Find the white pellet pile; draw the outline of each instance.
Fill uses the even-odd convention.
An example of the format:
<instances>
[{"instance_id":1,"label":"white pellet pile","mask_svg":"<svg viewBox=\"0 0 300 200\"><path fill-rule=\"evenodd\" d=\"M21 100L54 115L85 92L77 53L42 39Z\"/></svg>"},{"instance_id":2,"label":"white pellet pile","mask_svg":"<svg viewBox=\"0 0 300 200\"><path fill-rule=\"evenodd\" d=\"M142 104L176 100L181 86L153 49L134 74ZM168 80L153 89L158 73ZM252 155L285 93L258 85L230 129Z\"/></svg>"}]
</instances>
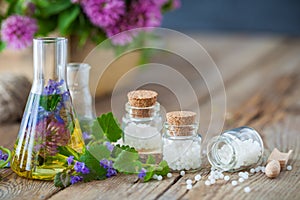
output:
<instances>
[{"instance_id":1,"label":"white pellet pile","mask_svg":"<svg viewBox=\"0 0 300 200\"><path fill-rule=\"evenodd\" d=\"M124 129L124 134L125 144L131 146L140 151L161 151L161 133L156 129L158 128L145 124L137 124L132 122L127 125Z\"/></svg>"},{"instance_id":2,"label":"white pellet pile","mask_svg":"<svg viewBox=\"0 0 300 200\"><path fill-rule=\"evenodd\" d=\"M167 161L167 162L169 166L172 170L187 170L196 169L200 168L201 164L201 156L200 158L201 147L199 141L185 140L176 140L166 139L164 140L163 153L163 160Z\"/></svg>"},{"instance_id":3,"label":"white pellet pile","mask_svg":"<svg viewBox=\"0 0 300 200\"><path fill-rule=\"evenodd\" d=\"M237 162L233 169L238 169L243 166L248 166L258 162L261 156L262 150L260 144L252 139L245 140L243 141L235 137L233 139L236 145L236 149L238 150L238 157ZM218 148L218 154L222 163L226 163L229 164L234 156L234 152L232 148L228 144L224 144L219 150Z\"/></svg>"}]
</instances>

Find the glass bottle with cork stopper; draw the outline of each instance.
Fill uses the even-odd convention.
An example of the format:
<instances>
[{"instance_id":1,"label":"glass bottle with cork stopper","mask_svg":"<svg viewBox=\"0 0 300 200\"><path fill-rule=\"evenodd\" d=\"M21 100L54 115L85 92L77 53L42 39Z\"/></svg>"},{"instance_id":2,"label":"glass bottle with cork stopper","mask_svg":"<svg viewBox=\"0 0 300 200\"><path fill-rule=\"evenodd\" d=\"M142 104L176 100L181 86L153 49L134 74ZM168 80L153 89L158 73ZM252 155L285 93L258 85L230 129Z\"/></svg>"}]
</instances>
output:
<instances>
[{"instance_id":1,"label":"glass bottle with cork stopper","mask_svg":"<svg viewBox=\"0 0 300 200\"><path fill-rule=\"evenodd\" d=\"M154 91L148 90L136 90L128 93L128 101L125 105L126 114L124 115L122 119L123 139L123 143L133 147L141 153L149 154L150 153L161 153L161 138L162 122L162 118L160 112L160 105L157 101L158 94Z\"/></svg>"},{"instance_id":2,"label":"glass bottle with cork stopper","mask_svg":"<svg viewBox=\"0 0 300 200\"><path fill-rule=\"evenodd\" d=\"M196 121L196 113L188 111L174 111L166 114L167 120L164 125L163 142L163 160L166 160L169 166L173 170L195 170L201 168L201 136L197 133L198 125L195 121Z\"/></svg>"}]
</instances>

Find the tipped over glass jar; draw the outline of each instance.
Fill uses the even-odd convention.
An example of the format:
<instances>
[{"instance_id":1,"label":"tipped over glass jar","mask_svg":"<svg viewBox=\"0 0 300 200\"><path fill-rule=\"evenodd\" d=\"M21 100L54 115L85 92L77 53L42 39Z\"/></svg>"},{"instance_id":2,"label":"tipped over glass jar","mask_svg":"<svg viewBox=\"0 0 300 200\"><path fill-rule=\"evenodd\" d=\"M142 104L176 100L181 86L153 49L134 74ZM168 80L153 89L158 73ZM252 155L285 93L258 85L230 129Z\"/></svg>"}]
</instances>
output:
<instances>
[{"instance_id":1,"label":"tipped over glass jar","mask_svg":"<svg viewBox=\"0 0 300 200\"><path fill-rule=\"evenodd\" d=\"M160 112L160 104L156 101L158 95L156 92L149 90L136 90L128 93L128 101L125 105L126 113L122 119L123 139L123 143L130 146L134 147L140 153L148 154L153 153L161 153L161 138L162 122L162 118Z\"/></svg>"},{"instance_id":2,"label":"tipped over glass jar","mask_svg":"<svg viewBox=\"0 0 300 200\"><path fill-rule=\"evenodd\" d=\"M199 124L195 123L196 113L187 111L175 111L173 112L169 112L166 116L167 120L164 126L163 141L163 160L167 161L169 167L173 170L195 170L201 168L201 136L197 133L198 125Z\"/></svg>"},{"instance_id":3,"label":"tipped over glass jar","mask_svg":"<svg viewBox=\"0 0 300 200\"><path fill-rule=\"evenodd\" d=\"M224 132L220 135L212 138L208 143L207 150L207 156L210 163L213 167L219 170L224 171L236 171L260 164L261 160L262 160L264 148L262 139L257 131L249 127L245 126L233 129Z\"/></svg>"}]
</instances>

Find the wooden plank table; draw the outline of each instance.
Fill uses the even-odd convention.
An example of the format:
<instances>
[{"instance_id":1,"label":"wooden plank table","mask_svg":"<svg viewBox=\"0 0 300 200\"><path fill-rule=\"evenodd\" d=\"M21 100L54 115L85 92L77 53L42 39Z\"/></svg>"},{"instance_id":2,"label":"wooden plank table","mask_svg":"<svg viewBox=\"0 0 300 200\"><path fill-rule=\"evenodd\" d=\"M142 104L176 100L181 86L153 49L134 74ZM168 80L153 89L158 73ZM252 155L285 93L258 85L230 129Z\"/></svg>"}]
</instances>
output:
<instances>
[{"instance_id":1,"label":"wooden plank table","mask_svg":"<svg viewBox=\"0 0 300 200\"><path fill-rule=\"evenodd\" d=\"M177 173L173 173L173 177L158 181L151 181L147 183L142 183L133 175L121 175L102 181L95 181L87 183L74 185L65 189L57 188L50 182L24 179L19 177L9 169L0 169L0 199L113 199L231 199L300 199L300 131L300 38L264 36L229 35L213 36L195 34L191 36L202 44L210 54L218 66L224 81L227 99L225 116L217 106L223 102L221 85L213 85L213 90L209 93L201 76L197 75L184 59L164 53L154 56L153 60L171 66L185 76L189 81L196 93L198 101L189 100L188 95L181 108L193 110L199 104L201 117L200 122L200 133L206 133L208 129L210 134L205 134L204 147L207 139L220 133L220 125L223 130L243 125L248 125L258 130L263 138L266 157L276 147L283 152L293 148L293 153L289 162L293 167L292 171L283 170L278 178L270 179L261 173L252 174L249 179L234 188L229 182L219 181L211 186L206 186L203 181L207 179L210 167L205 156L203 160L203 167L199 172L187 174L183 177ZM148 84L143 88L150 88L159 92L159 101L166 110L174 110L180 108L175 96L165 88L156 84ZM0 125L0 145L11 148L15 140L19 127L18 123ZM98 114L112 110L110 95L97 99L96 106ZM186 190L185 181L189 178L193 178L196 173L202 174L202 180L194 184L192 190ZM151 70L144 68L139 71L138 77L143 78L158 76L158 74L151 74ZM135 81L123 88L123 92L115 95L125 102L127 98L122 95L133 87ZM218 120L210 122L210 114L220 115L220 119L225 118L225 124ZM115 114L120 118L123 113L122 104L116 110ZM209 67L203 66L210 78L215 79L214 74L210 73ZM174 43L188 49L175 38L170 38ZM245 193L243 189L248 185L251 189L251 193ZM239 176L233 172L230 179L235 179ZM214 106L210 100L211 96L216 99ZM160 77L168 79L173 77Z\"/></svg>"}]
</instances>

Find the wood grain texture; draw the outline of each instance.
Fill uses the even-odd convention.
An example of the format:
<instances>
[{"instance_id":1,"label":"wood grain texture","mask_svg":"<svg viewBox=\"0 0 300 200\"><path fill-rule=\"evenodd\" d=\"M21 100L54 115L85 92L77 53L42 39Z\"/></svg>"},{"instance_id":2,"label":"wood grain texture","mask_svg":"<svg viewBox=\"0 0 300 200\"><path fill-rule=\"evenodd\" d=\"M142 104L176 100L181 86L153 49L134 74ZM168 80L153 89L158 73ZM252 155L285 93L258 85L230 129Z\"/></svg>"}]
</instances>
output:
<instances>
[{"instance_id":1,"label":"wood grain texture","mask_svg":"<svg viewBox=\"0 0 300 200\"><path fill-rule=\"evenodd\" d=\"M295 150L289 163L293 165L293 171L282 171L278 178L271 180L261 173L250 176L248 180L234 188L229 182L219 181L213 186L205 186L203 181L207 179L210 167L205 156L203 160L203 169L194 173L188 173L183 177L174 172L172 178L161 181L152 181L145 183L138 181L136 175L119 175L110 179L82 184L77 184L62 190L54 187L52 182L34 181L18 177L9 169L0 170L0 175L3 179L0 183L0 199L111 199L226 199L299 199L299 191L300 155L300 137L299 133L300 119L300 82L299 78L300 68L300 39L292 39L265 37L228 37L216 39L206 36L197 38L197 40L202 40L217 63L224 78L227 98L227 108L225 128L230 128L241 125L250 125L257 129L262 135L266 150L264 156L268 156L275 146L281 151ZM164 62L174 64L174 68L181 71L186 77L190 77L191 83L197 94L197 103L187 99L184 103L186 107L191 109L199 102L202 116L200 128L201 132L206 132L209 121L212 106L203 81L193 70L183 70L184 62L173 57ZM11 148L17 133L19 124L0 126L0 144ZM158 88L160 94L159 101L166 105L166 109L172 109L178 107L178 102L171 103L169 99L174 97L172 93L167 91L160 87L154 85L146 87ZM110 95L99 100L97 104L97 111L100 113L109 111L111 102ZM222 100L220 90L221 86L216 84L212 94L217 100L217 104L213 106L213 113L217 115L224 115L217 109ZM185 182L188 178L192 179L198 172L203 176L202 180L194 184L191 191L186 190ZM217 130L225 116L220 116L220 121L212 122L210 136L221 133ZM147 74L147 69L142 69L140 78L146 78L154 74ZM248 185L252 190L249 194L242 190ZM118 112L122 115L125 104L121 104ZM215 77L211 73L208 67L205 72L211 78ZM237 173L230 174L232 180L238 177ZM122 98L122 92L127 93L126 88L116 96ZM184 45L179 42L174 45Z\"/></svg>"},{"instance_id":2,"label":"wood grain texture","mask_svg":"<svg viewBox=\"0 0 300 200\"><path fill-rule=\"evenodd\" d=\"M6 170L1 169L0 172L0 177L1 175L2 179L0 182L0 199L33 199L35 200L46 199L50 196L59 191L61 189L55 187L52 181L45 181L31 180L19 177L13 172L9 169L4 169Z\"/></svg>"}]
</instances>

